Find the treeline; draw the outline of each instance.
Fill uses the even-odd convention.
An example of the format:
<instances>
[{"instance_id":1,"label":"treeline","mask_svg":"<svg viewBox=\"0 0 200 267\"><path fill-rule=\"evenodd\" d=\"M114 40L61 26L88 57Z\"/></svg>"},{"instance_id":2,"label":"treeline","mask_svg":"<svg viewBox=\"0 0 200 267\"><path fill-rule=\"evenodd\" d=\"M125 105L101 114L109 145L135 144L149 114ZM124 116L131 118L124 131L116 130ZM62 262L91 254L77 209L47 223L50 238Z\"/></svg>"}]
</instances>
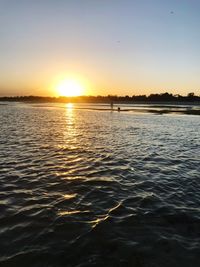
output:
<instances>
[{"instance_id":1,"label":"treeline","mask_svg":"<svg viewBox=\"0 0 200 267\"><path fill-rule=\"evenodd\" d=\"M69 102L96 103L100 103L121 102L131 103L138 102L145 102L149 103L150 102L183 102L200 102L200 96L196 96L194 93L190 93L186 96L176 95L171 94L166 92L167 93L157 94L151 94L148 96L144 95L122 96L113 95L103 96L89 96L67 97L52 97L30 96L26 96L4 97L0 97L0 101L4 101L33 102L64 102Z\"/></svg>"}]
</instances>

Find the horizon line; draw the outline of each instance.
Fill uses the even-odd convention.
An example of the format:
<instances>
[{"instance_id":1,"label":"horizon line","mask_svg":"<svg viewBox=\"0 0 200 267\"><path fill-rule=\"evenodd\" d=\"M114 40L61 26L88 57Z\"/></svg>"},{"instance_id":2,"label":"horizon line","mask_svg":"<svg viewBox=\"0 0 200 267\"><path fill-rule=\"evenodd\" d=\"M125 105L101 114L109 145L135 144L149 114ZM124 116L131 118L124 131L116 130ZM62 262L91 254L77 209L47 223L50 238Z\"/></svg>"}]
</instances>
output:
<instances>
[{"instance_id":1,"label":"horizon line","mask_svg":"<svg viewBox=\"0 0 200 267\"><path fill-rule=\"evenodd\" d=\"M31 95L32 94L24 95L14 95L10 96L6 95L0 96L0 100L2 98L25 98L29 97L44 98L52 98L56 99L63 98L71 98L76 99L74 98L89 97L99 97L110 98L108 97L127 98L138 97L140 96L147 97L155 95L163 96L161 95L167 95L175 97L186 97L191 96L196 97L200 97L200 95L195 95L195 93L191 92L190 92L186 95L175 94L166 92L164 93L157 93L145 94L131 95L119 95L115 94L101 95L88 95L70 96L61 96L63 95L57 96L53 96Z\"/></svg>"}]
</instances>

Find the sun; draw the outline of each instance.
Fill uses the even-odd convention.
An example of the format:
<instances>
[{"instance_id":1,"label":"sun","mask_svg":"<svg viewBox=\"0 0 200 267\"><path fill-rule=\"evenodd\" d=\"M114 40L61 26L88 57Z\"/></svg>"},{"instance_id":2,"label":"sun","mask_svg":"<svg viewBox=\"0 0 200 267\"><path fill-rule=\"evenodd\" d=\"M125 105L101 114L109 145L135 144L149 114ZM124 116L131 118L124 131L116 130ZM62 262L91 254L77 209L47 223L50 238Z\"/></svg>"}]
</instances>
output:
<instances>
[{"instance_id":1,"label":"sun","mask_svg":"<svg viewBox=\"0 0 200 267\"><path fill-rule=\"evenodd\" d=\"M77 81L75 80L70 80L66 79L61 81L57 84L56 89L59 95L62 96L70 97L79 96L82 94L83 94L84 89L82 85Z\"/></svg>"}]
</instances>

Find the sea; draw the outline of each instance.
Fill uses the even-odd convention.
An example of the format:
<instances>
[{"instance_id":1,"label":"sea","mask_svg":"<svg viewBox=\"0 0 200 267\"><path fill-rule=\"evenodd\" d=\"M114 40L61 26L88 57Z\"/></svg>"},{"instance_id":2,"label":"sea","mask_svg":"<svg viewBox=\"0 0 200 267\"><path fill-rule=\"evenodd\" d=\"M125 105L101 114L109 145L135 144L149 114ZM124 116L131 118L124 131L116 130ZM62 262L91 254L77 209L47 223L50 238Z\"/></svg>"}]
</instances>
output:
<instances>
[{"instance_id":1,"label":"sea","mask_svg":"<svg viewBox=\"0 0 200 267\"><path fill-rule=\"evenodd\" d=\"M109 104L86 104L34 103L1 102L0 107L0 266L4 267L88 267L92 266L117 267L200 267L200 116L177 113L160 113L144 112L152 109L166 109L166 107L146 105L122 105L119 112L116 104L111 111ZM143 112L135 111L141 108Z\"/></svg>"}]
</instances>

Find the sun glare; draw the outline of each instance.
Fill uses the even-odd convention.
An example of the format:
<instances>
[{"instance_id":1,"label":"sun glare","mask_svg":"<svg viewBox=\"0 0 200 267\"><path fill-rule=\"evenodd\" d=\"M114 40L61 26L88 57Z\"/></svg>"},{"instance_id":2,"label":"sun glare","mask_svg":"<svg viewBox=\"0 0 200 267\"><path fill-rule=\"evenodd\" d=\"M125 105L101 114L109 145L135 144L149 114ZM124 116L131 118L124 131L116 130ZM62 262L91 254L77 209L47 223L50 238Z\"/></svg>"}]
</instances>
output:
<instances>
[{"instance_id":1,"label":"sun glare","mask_svg":"<svg viewBox=\"0 0 200 267\"><path fill-rule=\"evenodd\" d=\"M67 103L66 105L67 109L72 109L74 105L71 103Z\"/></svg>"},{"instance_id":2,"label":"sun glare","mask_svg":"<svg viewBox=\"0 0 200 267\"><path fill-rule=\"evenodd\" d=\"M83 94L83 87L78 81L72 80L62 80L61 83L60 81L56 87L57 90L59 95L62 96L70 97L77 96L81 96L79 95Z\"/></svg>"}]
</instances>

